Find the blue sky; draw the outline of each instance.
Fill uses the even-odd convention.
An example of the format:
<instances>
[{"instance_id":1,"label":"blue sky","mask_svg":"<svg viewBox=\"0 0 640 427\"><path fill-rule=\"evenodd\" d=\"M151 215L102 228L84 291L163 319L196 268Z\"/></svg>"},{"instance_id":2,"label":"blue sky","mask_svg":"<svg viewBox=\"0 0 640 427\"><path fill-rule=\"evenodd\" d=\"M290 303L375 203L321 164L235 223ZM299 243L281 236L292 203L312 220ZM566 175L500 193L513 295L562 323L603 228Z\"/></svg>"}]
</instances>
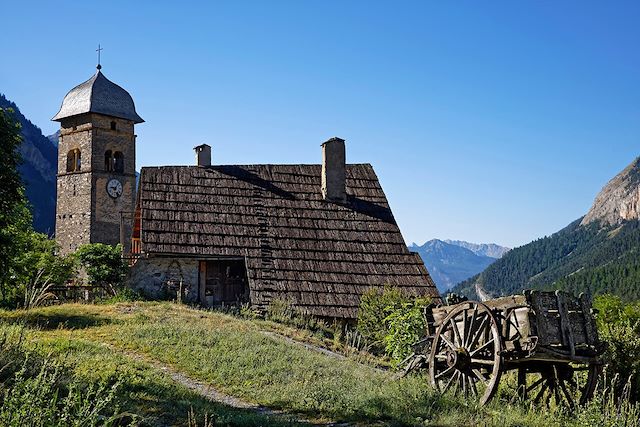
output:
<instances>
[{"instance_id":1,"label":"blue sky","mask_svg":"<svg viewBox=\"0 0 640 427\"><path fill-rule=\"evenodd\" d=\"M117 1L107 2L3 2L0 90L47 134L55 132L57 123L50 122L67 90L94 74L97 43L103 46L102 62L104 75L129 90L145 123L138 126L137 165L193 164L192 147L204 142L213 146L213 163L320 163L320 143L332 136L346 138L348 162L373 163L407 242L449 238L516 246L554 232L586 212L602 185L637 156L640 137L640 2L538 1L523 2L349 1L271 1L209 2Z\"/></svg>"}]
</instances>

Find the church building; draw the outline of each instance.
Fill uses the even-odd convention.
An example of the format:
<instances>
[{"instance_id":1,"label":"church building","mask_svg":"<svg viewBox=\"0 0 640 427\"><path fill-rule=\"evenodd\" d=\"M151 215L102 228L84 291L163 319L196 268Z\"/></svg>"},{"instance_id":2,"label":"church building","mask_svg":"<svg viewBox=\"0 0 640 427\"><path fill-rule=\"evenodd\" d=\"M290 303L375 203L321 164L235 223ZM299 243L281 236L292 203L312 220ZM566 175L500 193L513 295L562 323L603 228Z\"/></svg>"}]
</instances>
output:
<instances>
[{"instance_id":1,"label":"church building","mask_svg":"<svg viewBox=\"0 0 640 427\"><path fill-rule=\"evenodd\" d=\"M128 238L131 233L131 221L124 221L126 214L133 212L135 204L136 178L135 169L135 139L134 126L145 121L136 113L133 100L127 91L107 79L102 73L99 66L94 76L74 88L65 96L59 112L51 119L61 124L58 151L57 197L56 210L56 239L63 254L74 252L81 245L87 243L104 243L114 245Z\"/></svg>"},{"instance_id":2,"label":"church building","mask_svg":"<svg viewBox=\"0 0 640 427\"><path fill-rule=\"evenodd\" d=\"M274 300L285 300L308 314L331 318L356 319L361 295L369 289L393 285L406 295L440 297L419 255L408 250L373 167L369 164L346 164L345 140L333 137L321 145L321 162L317 164L281 164L219 165L212 162L211 147L205 144L195 147L197 161L191 166L142 167L136 194L134 125L144 122L137 113L131 96L122 88L106 79L99 69L93 77L70 91L54 119L61 123L59 158L56 238L64 251L69 252L87 242L124 243L134 261L130 271L130 286L150 297L178 299L208 307L225 304L248 303L263 310Z\"/></svg>"}]
</instances>

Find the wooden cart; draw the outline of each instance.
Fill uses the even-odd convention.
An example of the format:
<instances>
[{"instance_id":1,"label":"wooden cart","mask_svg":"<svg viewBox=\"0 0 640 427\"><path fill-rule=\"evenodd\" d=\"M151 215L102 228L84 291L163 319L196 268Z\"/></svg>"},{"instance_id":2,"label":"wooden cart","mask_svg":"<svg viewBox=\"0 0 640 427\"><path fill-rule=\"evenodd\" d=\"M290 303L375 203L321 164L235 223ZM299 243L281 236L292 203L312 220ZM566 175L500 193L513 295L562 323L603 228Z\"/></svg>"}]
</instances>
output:
<instances>
[{"instance_id":1,"label":"wooden cart","mask_svg":"<svg viewBox=\"0 0 640 427\"><path fill-rule=\"evenodd\" d=\"M414 368L420 358L428 364L430 381L437 390L477 398L483 405L495 395L502 375L509 370L517 372L512 381L514 396L548 404L573 406L578 403L584 403L592 397L601 366L598 357L604 349L599 341L590 303L585 295L576 298L564 292L527 291L523 294L495 299L484 302L464 301L457 304L432 308L427 314L429 334L421 343L417 356L413 361Z\"/></svg>"}]
</instances>

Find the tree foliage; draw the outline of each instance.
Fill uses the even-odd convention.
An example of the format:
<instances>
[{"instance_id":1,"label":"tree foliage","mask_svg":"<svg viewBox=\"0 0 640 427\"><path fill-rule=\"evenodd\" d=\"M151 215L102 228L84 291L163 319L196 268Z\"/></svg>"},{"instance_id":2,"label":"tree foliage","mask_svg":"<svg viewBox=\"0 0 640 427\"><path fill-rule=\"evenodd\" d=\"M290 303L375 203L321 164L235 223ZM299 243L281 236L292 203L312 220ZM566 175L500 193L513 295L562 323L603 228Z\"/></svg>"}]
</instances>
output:
<instances>
[{"instance_id":1,"label":"tree foliage","mask_svg":"<svg viewBox=\"0 0 640 427\"><path fill-rule=\"evenodd\" d=\"M630 397L635 401L640 400L640 302L626 303L618 296L610 295L601 295L594 300L594 307L597 311L596 319L600 337L607 345L604 360L607 364L608 378L611 382L614 378L618 379L610 385L617 389L618 395L627 383L631 384Z\"/></svg>"},{"instance_id":2,"label":"tree foliage","mask_svg":"<svg viewBox=\"0 0 640 427\"><path fill-rule=\"evenodd\" d=\"M24 196L23 187L17 167L21 163L21 159L18 149L22 141L20 133L20 124L12 117L13 110L0 108L0 221L0 229L3 229L13 222L13 218L15 214L15 207L24 203Z\"/></svg>"},{"instance_id":3,"label":"tree foliage","mask_svg":"<svg viewBox=\"0 0 640 427\"><path fill-rule=\"evenodd\" d=\"M75 256L86 271L90 285L102 287L109 290L114 294L122 287L126 278L128 267L126 263L122 258L122 249L121 245L112 246L100 243L84 244L76 251Z\"/></svg>"},{"instance_id":4,"label":"tree foliage","mask_svg":"<svg viewBox=\"0 0 640 427\"><path fill-rule=\"evenodd\" d=\"M593 295L610 293L621 296L628 300L640 300L640 222L630 221L616 227L598 225L580 226L578 220L553 235L512 250L478 275L458 285L454 290L472 298L476 298L474 286L477 282L489 293L496 296L518 293L525 289L561 289L574 293L587 292Z\"/></svg>"},{"instance_id":5,"label":"tree foliage","mask_svg":"<svg viewBox=\"0 0 640 427\"><path fill-rule=\"evenodd\" d=\"M32 225L32 218L17 168L20 163L18 148L21 142L20 127L12 115L11 110L0 109L0 306L16 307L28 300L34 300L26 296L49 284L54 285L65 283L75 273L74 260L69 257L60 257L56 255L57 249L56 243L43 234L34 232Z\"/></svg>"}]
</instances>

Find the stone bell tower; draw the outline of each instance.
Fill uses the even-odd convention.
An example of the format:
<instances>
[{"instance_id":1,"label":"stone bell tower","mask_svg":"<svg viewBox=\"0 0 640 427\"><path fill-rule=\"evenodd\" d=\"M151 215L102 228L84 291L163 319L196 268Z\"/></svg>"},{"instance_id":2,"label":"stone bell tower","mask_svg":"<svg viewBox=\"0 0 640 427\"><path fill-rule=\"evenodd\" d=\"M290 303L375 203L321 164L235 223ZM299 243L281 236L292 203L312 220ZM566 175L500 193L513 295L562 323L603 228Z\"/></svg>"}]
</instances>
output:
<instances>
[{"instance_id":1,"label":"stone bell tower","mask_svg":"<svg viewBox=\"0 0 640 427\"><path fill-rule=\"evenodd\" d=\"M105 78L99 64L96 73L88 80L72 89L64 98L60 111L51 119L61 124L58 152L56 224L56 239L61 248L61 253L66 254L74 251L81 245L87 243L104 243L114 245L120 242L121 231L128 242L131 231L130 218L135 206L136 179L135 174L135 140L134 125L145 121L136 113L134 101L127 91Z\"/></svg>"}]
</instances>

